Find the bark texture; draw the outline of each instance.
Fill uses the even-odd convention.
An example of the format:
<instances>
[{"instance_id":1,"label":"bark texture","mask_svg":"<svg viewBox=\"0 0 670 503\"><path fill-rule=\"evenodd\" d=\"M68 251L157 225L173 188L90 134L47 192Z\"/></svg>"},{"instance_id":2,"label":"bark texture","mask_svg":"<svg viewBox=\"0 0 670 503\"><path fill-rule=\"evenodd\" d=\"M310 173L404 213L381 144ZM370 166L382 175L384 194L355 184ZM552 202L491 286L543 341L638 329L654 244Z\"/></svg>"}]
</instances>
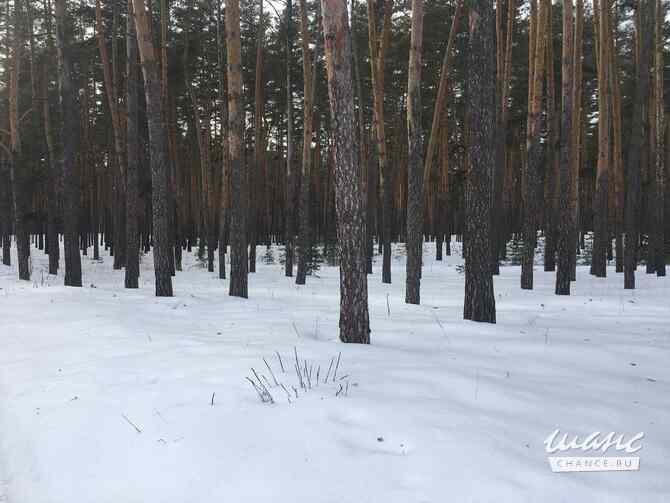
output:
<instances>
[{"instance_id":1,"label":"bark texture","mask_svg":"<svg viewBox=\"0 0 670 503\"><path fill-rule=\"evenodd\" d=\"M62 121L61 137L62 145L62 168L64 183L64 243L65 265L65 286L82 287L82 276L79 240L80 182L76 164L76 158L79 141L79 130L78 103L72 80L71 53L71 30L66 0L56 0L55 5L56 33L58 61L58 75Z\"/></svg>"},{"instance_id":2,"label":"bark texture","mask_svg":"<svg viewBox=\"0 0 670 503\"><path fill-rule=\"evenodd\" d=\"M171 273L172 254L169 227L168 175L169 162L168 158L167 131L161 96L161 85L159 64L152 40L149 15L143 0L133 0L137 38L145 91L149 137L149 143L152 185L152 230L156 296L173 296Z\"/></svg>"},{"instance_id":3,"label":"bark texture","mask_svg":"<svg viewBox=\"0 0 670 503\"><path fill-rule=\"evenodd\" d=\"M344 342L369 344L370 340L365 244L365 226L362 184L359 170L355 137L354 98L351 65L351 47L346 0L322 0L323 24L328 82L328 88L334 137L335 181L337 224L337 232L340 251L340 339Z\"/></svg>"},{"instance_id":4,"label":"bark texture","mask_svg":"<svg viewBox=\"0 0 670 503\"><path fill-rule=\"evenodd\" d=\"M231 257L230 284L229 295L246 298L248 294L247 214L248 200L248 185L243 156L244 149L243 140L244 114L244 105L242 101L241 49L240 34L240 15L239 0L226 0L225 20L227 43L228 108L230 187L231 194L230 207L230 253Z\"/></svg>"},{"instance_id":5,"label":"bark texture","mask_svg":"<svg viewBox=\"0 0 670 503\"><path fill-rule=\"evenodd\" d=\"M495 107L494 30L492 2L488 0L474 0L470 6L469 19L468 73L467 84L467 97L470 114L468 137L469 170L466 182L465 220L467 241L465 245L465 286L464 319L475 321L495 323L496 319L493 279L490 266L491 248L490 232L491 218L490 213L493 169L495 164Z\"/></svg>"},{"instance_id":6,"label":"bark texture","mask_svg":"<svg viewBox=\"0 0 670 503\"><path fill-rule=\"evenodd\" d=\"M406 270L406 303L413 304L420 304L420 289L423 241L423 209L422 154L423 150L421 118L421 65L423 30L423 0L413 0L408 78L407 107L408 157L407 175L408 179L408 186L406 240L407 255Z\"/></svg>"}]
</instances>

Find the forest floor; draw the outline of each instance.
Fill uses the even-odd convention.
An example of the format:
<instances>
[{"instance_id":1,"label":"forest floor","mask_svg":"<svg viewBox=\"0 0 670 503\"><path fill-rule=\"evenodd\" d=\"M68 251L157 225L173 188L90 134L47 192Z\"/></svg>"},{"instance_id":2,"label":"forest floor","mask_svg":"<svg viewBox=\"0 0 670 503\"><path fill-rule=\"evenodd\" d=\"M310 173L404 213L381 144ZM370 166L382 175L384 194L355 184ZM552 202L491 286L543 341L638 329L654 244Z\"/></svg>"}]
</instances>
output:
<instances>
[{"instance_id":1,"label":"forest floor","mask_svg":"<svg viewBox=\"0 0 670 503\"><path fill-rule=\"evenodd\" d=\"M228 282L205 270L192 254L184 254L184 270L174 278L175 298L154 298L151 256L143 257L140 290L123 290L123 271L113 271L109 256L99 263L83 256L84 289L63 288L62 277L48 277L44 253L33 250L33 283L18 282L15 269L0 265L0 501L12 503L143 503L276 502L280 503L607 502L666 503L670 497L670 278L659 279L639 269L637 291L623 291L623 278L610 267L607 279L594 279L582 265L571 297L554 296L554 274L535 267L535 291L519 290L520 267L506 265L495 279L497 325L462 321L463 283L460 253L436 263L432 246L426 245L420 306L405 305L403 246L394 248L393 285L381 284L379 259L370 278L371 346L338 343L339 269L325 265L300 288L283 275L279 249L273 249L274 264L265 263L265 248L259 247L258 272L249 276L249 300L228 297ZM543 440L555 430L582 437L592 432L643 433L639 472L551 473ZM276 403L263 403L247 379L254 367ZM295 354L313 372L303 391L295 370ZM341 354L335 380L327 368ZM277 386L263 358L292 397Z\"/></svg>"}]
</instances>

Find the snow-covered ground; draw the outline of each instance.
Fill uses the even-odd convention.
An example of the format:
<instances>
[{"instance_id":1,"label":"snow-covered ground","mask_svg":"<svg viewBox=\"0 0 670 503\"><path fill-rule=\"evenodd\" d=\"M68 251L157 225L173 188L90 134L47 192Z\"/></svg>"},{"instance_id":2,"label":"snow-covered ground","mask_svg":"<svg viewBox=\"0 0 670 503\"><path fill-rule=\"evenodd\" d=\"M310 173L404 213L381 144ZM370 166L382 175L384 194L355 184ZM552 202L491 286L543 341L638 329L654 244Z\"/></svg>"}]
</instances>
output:
<instances>
[{"instance_id":1,"label":"snow-covered ground","mask_svg":"<svg viewBox=\"0 0 670 503\"><path fill-rule=\"evenodd\" d=\"M63 288L62 277L48 277L43 253L33 250L33 283L18 282L15 269L0 265L0 501L12 503L276 502L280 503L607 502L670 502L670 280L638 273L638 290L623 291L623 278L610 269L608 279L595 279L581 266L570 298L553 296L554 275L535 268L536 291L519 290L519 267L505 266L495 281L498 325L462 321L463 278L458 255L435 263L432 246L426 245L421 306L405 305L402 247L395 248L392 285L381 284L378 263L369 282L372 346L345 345L338 342L338 269L324 265L302 288L283 275L283 265L261 263L266 250L259 248L258 273L250 275L249 300L228 297L227 282L201 268L192 255L184 255L185 269L176 275L174 298L154 298L151 256L144 256L140 290L123 290L123 271L113 271L111 258L98 264L83 256L84 289ZM645 433L638 472L551 473L543 441L555 429L582 436L594 432ZM246 377L252 377L252 367L268 381L275 404L262 403ZM295 355L313 369L307 392L300 388L295 369ZM323 383L329 363L342 354L334 383L332 370ZM263 358L292 396L290 405L284 388L276 386ZM287 373L282 373L276 352L280 354Z\"/></svg>"}]
</instances>

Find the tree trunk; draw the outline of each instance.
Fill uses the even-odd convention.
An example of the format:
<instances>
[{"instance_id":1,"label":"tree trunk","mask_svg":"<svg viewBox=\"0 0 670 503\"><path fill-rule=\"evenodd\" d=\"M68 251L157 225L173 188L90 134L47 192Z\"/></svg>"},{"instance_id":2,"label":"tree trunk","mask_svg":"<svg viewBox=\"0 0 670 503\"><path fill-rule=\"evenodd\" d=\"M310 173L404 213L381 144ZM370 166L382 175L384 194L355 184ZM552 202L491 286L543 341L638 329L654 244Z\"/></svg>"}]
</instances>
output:
<instances>
[{"instance_id":1,"label":"tree trunk","mask_svg":"<svg viewBox=\"0 0 670 503\"><path fill-rule=\"evenodd\" d=\"M169 229L168 174L167 133L161 96L161 84L158 62L150 31L150 18L145 6L144 0L133 0L137 40L144 82L147 112L152 180L152 227L156 296L165 296L169 297L173 295L171 274L172 246Z\"/></svg>"},{"instance_id":2,"label":"tree trunk","mask_svg":"<svg viewBox=\"0 0 670 503\"><path fill-rule=\"evenodd\" d=\"M594 197L594 235L592 255L591 273L597 277L605 277L607 262L607 244L610 239L608 221L609 176L611 157L611 125L610 118L609 53L610 42L609 35L609 0L600 0L600 5L596 12L598 23L598 118L598 158L596 182L596 189Z\"/></svg>"},{"instance_id":3,"label":"tree trunk","mask_svg":"<svg viewBox=\"0 0 670 503\"><path fill-rule=\"evenodd\" d=\"M265 213L264 203L265 199L265 186L262 175L265 150L263 126L264 99L263 94L263 67L264 31L265 27L263 9L263 0L259 0L259 23L256 38L256 54L254 108L254 140L255 164L254 169L251 173L253 197L250 198L250 210L249 235L250 239L249 262L249 272L256 273L256 247L259 240L259 222Z\"/></svg>"},{"instance_id":4,"label":"tree trunk","mask_svg":"<svg viewBox=\"0 0 670 503\"><path fill-rule=\"evenodd\" d=\"M575 245L570 241L571 231L574 226L572 219L573 215L570 205L570 187L573 182L571 168L572 141L574 137L572 132L574 84L573 60L574 56L573 15L573 9L572 0L563 0L563 7L562 68L561 72L562 78L561 126L560 137L559 184L559 213L557 250L558 258L555 293L559 295L570 295L570 248Z\"/></svg>"},{"instance_id":5,"label":"tree trunk","mask_svg":"<svg viewBox=\"0 0 670 503\"><path fill-rule=\"evenodd\" d=\"M310 255L311 241L310 214L310 187L312 156L311 147L313 132L313 123L314 67L310 58L309 43L309 31L306 7L306 0L300 0L300 24L303 60L304 103L303 108L303 138L301 178L299 202L299 228L298 251L298 264L296 278L296 284L305 284L308 264L311 259ZM313 56L316 62L316 49Z\"/></svg>"},{"instance_id":6,"label":"tree trunk","mask_svg":"<svg viewBox=\"0 0 670 503\"><path fill-rule=\"evenodd\" d=\"M322 0L324 38L334 143L337 231L340 250L340 338L343 342L370 343L366 265L365 260L365 228L361 180L358 163L355 136L354 101L351 66L351 43L347 14L346 0Z\"/></svg>"},{"instance_id":7,"label":"tree trunk","mask_svg":"<svg viewBox=\"0 0 670 503\"><path fill-rule=\"evenodd\" d=\"M21 62L21 50L22 46L21 31L18 27L20 18L20 2L15 0L13 16L13 31L10 52L7 62L9 66L9 112L10 134L10 177L12 189L14 216L14 232L16 241L18 260L19 279L29 281L31 273L30 268L30 248L29 233L26 221L29 200L24 161L22 151L22 143L20 133L19 110L19 78Z\"/></svg>"},{"instance_id":8,"label":"tree trunk","mask_svg":"<svg viewBox=\"0 0 670 503\"><path fill-rule=\"evenodd\" d=\"M80 183L75 162L79 143L78 103L73 87L71 62L70 58L71 28L66 6L66 0L56 0L55 5L56 33L58 53L58 71L62 120L61 134L63 149L64 211L65 286L82 287L81 258L79 248L79 227L78 223L80 194Z\"/></svg>"},{"instance_id":9,"label":"tree trunk","mask_svg":"<svg viewBox=\"0 0 670 503\"><path fill-rule=\"evenodd\" d=\"M247 176L244 168L243 149L244 107L242 100L241 52L240 31L240 17L239 0L227 0L225 18L227 41L228 84L229 139L230 157L229 161L230 171L230 188L231 192L230 209L230 223L231 265L229 295L234 296L248 298L247 223L248 191Z\"/></svg>"},{"instance_id":10,"label":"tree trunk","mask_svg":"<svg viewBox=\"0 0 670 503\"><path fill-rule=\"evenodd\" d=\"M384 78L385 56L386 50L389 44L392 12L393 0L384 0L384 9L383 26L380 33L377 28L374 0L367 0L368 12L369 46L372 84L373 90L373 126L376 142L382 193L382 218L381 241L383 257L382 274L382 282L391 284L391 244L392 222L391 216L392 206L392 174L391 167L388 161L384 117Z\"/></svg>"},{"instance_id":11,"label":"tree trunk","mask_svg":"<svg viewBox=\"0 0 670 503\"><path fill-rule=\"evenodd\" d=\"M640 0L637 5L640 24L637 53L637 76L634 96L633 117L632 117L626 169L627 179L625 226L626 234L624 256L624 289L635 289L635 271L637 264L639 237L641 167L641 153L645 143L645 129L649 88L650 55L652 48L653 33L652 20L653 0Z\"/></svg>"},{"instance_id":12,"label":"tree trunk","mask_svg":"<svg viewBox=\"0 0 670 503\"><path fill-rule=\"evenodd\" d=\"M534 29L530 30L536 39L532 44L534 48L532 52L532 75L529 105L527 155L525 190L524 219L523 225L524 239L522 262L521 289L533 289L533 271L537 229L538 191L538 181L540 169L543 161L541 138L542 112L541 114L544 76L544 63L546 52L546 36L544 28L546 24L547 9L546 0L538 0L537 14L535 18Z\"/></svg>"},{"instance_id":13,"label":"tree trunk","mask_svg":"<svg viewBox=\"0 0 670 503\"><path fill-rule=\"evenodd\" d=\"M285 255L285 276L289 277L293 277L293 270L295 239L295 179L294 156L293 127L293 109L292 76L293 22L293 9L292 0L287 0L286 7L286 37L285 60L286 70L287 128L286 173L286 207L285 226L286 232Z\"/></svg>"},{"instance_id":14,"label":"tree trunk","mask_svg":"<svg viewBox=\"0 0 670 503\"><path fill-rule=\"evenodd\" d=\"M653 197L654 204L653 235L653 259L657 276L662 277L666 275L665 251L665 224L664 220L665 198L665 171L663 142L665 130L664 119L664 91L663 87L664 49L663 27L664 11L660 0L655 0L655 35L654 72L653 76L655 87L656 125L655 129L656 135L654 139L656 155L652 162L654 166L655 186Z\"/></svg>"},{"instance_id":15,"label":"tree trunk","mask_svg":"<svg viewBox=\"0 0 670 503\"><path fill-rule=\"evenodd\" d=\"M407 114L408 154L407 181L408 185L406 247L407 251L406 274L406 304L420 304L420 288L423 242L423 199L422 164L421 159L423 150L421 120L421 65L423 29L423 0L412 0L412 10L411 33L408 73Z\"/></svg>"},{"instance_id":16,"label":"tree trunk","mask_svg":"<svg viewBox=\"0 0 670 503\"><path fill-rule=\"evenodd\" d=\"M582 130L582 81L583 67L582 63L583 47L583 0L576 0L575 19L574 68L573 102L572 125L573 136L572 140L570 197L571 225L569 241L570 281L576 281L576 266L579 220L579 193L580 181Z\"/></svg>"},{"instance_id":17,"label":"tree trunk","mask_svg":"<svg viewBox=\"0 0 670 503\"><path fill-rule=\"evenodd\" d=\"M465 245L465 286L464 319L476 321L495 323L496 319L492 272L490 267L491 255L491 238L490 240L492 179L495 162L495 104L494 29L492 4L490 0L475 0L470 4L469 21L469 43L467 61L468 74L467 81L467 96L469 116L468 125L468 139L469 169L466 180L465 220L467 241Z\"/></svg>"},{"instance_id":18,"label":"tree trunk","mask_svg":"<svg viewBox=\"0 0 670 503\"><path fill-rule=\"evenodd\" d=\"M126 78L127 96L127 132L126 209L126 255L125 288L139 288L139 283L139 199L139 175L138 171L139 163L139 111L138 107L139 97L139 76L137 40L134 20L132 2L128 2L128 13L126 29L126 38L127 74Z\"/></svg>"}]
</instances>

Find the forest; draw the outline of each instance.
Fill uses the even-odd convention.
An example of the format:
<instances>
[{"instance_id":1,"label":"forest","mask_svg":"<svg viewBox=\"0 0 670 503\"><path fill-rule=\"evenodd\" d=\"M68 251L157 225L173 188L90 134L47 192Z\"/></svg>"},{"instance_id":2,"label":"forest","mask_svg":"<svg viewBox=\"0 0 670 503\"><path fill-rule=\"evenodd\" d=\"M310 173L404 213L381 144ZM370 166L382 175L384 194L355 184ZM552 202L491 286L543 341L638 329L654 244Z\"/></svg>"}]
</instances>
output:
<instances>
[{"instance_id":1,"label":"forest","mask_svg":"<svg viewBox=\"0 0 670 503\"><path fill-rule=\"evenodd\" d=\"M3 264L10 265L11 235L15 235L20 279L30 280L30 239L49 256L49 274L59 273L59 235L64 239L65 285L82 286L81 257L91 252L98 260L101 246L113 256L114 269L125 269L125 287L137 288L140 252L154 251L157 296L172 296L171 276L182 269L182 251L196 249L212 273L217 252L220 278L226 278L226 255L230 247L230 295L247 297L247 274L256 272L257 246L278 243L284 246L285 273L302 285L313 266L317 245L342 263L342 322L361 326L343 327L342 340L368 341L363 269L370 275L375 245L382 255L381 282L392 282L391 243L407 243L406 302L419 304L423 241L433 241L438 261L454 235L465 241L465 319L496 322L492 281L512 239L521 242L521 289L532 289L538 231L544 238L544 271L556 271L556 295L568 295L585 232L592 233L591 274L605 277L607 261L615 258L617 274L623 272L624 288L635 289L635 269L644 260L647 272L665 276L666 243L670 134L664 97L668 33L667 10L660 0L564 5L540 0L517 5L514 0L476 3L431 1L394 4L392 0L346 5L344 25L331 27L320 3L232 2L187 0L183 2L34 2L15 0L4 5L2 230ZM342 54L331 54L326 29L348 39ZM327 67L336 56L348 59L343 75L328 77ZM471 23L481 18L485 30L477 37Z\"/></svg>"},{"instance_id":2,"label":"forest","mask_svg":"<svg viewBox=\"0 0 670 503\"><path fill-rule=\"evenodd\" d=\"M186 381L169 381L190 394L205 380L213 409L219 399L240 404L249 392L264 405L282 400L294 407L317 386L335 385L329 397L370 392L350 415L329 404L330 436L342 421L377 437L373 450L386 441L364 418L390 416L415 399L417 419L438 429L437 410L454 420L453 399L474 379L474 402L462 406L464 419L476 414L487 382L501 394L481 416L497 422L499 410L542 416L541 396L556 402L547 409L575 429L578 413L556 383L583 379L581 405L597 402L604 391L619 385L617 399L596 405L587 426L637 431L645 425L659 444L650 450L644 501L663 501L662 462L670 447L657 429L669 418L668 388L666 264L670 249L670 4L663 0L15 0L0 1L0 328L5 334L4 393L28 407L0 417L0 428L34 424L24 414L46 396L29 387L34 378L50 384L69 362L81 362L68 384L77 388L102 371L100 390L113 390L124 371L160 375L183 364ZM482 487L467 487L475 473L449 461L447 477L424 452L411 481L350 489L342 501L382 501L436 501L456 475L455 501L522 501L517 482L536 495L550 484L549 474L533 473L525 482L503 481L487 472ZM23 471L30 462L0 436L0 493L33 495L16 501L84 501L64 496L79 482L70 475L31 486ZM622 502L632 498L631 478L602 486L578 483L575 497L604 498L604 489L617 490ZM549 419L538 426L502 419L508 436L526 445L524 431L545 435L555 428ZM390 423L446 455L449 445L405 423L402 414ZM524 370L537 386L491 384L528 364L525 355L542 367ZM136 476L114 472L127 451L109 445L100 469L122 480ZM300 489L296 501L334 501L319 492L322 474ZM231 501L272 501L260 488L242 485ZM252 372L230 398L214 390L251 366ZM339 388L331 371L340 357L365 379L355 382L345 370ZM124 364L108 369L113 331L120 333ZM142 482L115 501L157 500ZM281 445L292 451L300 423L281 416L278 423L292 432ZM489 423L469 425L461 447L469 450ZM124 425L140 435L157 419L145 410L145 427L124 413ZM338 459L352 463L337 484L367 466L356 453ZM616 411L642 400L649 406L616 423ZM142 364L136 335L173 356L150 350ZM229 368L198 352L201 343L222 359L234 353ZM385 373L399 377L397 395L373 394L389 385ZM20 456L18 463L3 476L2 453ZM102 396L87 412L106 422ZM372 354L355 345L319 346L324 341L372 345ZM265 430L238 410L235 422ZM138 463L154 463L154 451L138 451ZM186 502L188 483L174 481L174 489ZM98 491L104 484L98 472L85 484ZM280 474L267 485L278 490L288 479ZM203 485L192 501L210 501ZM293 388L280 377L288 371L297 380ZM547 355L555 341L565 353ZM205 424L201 436L217 431L214 424ZM255 442L234 451L255 453ZM318 403L304 412L314 421ZM59 444L41 432L50 450ZM436 393L439 409L424 394ZM112 393L115 403L133 399ZM406 438L397 452L412 450ZM210 459L202 447L192 456ZM89 445L79 454L96 457ZM270 456L261 467L282 461Z\"/></svg>"}]
</instances>

